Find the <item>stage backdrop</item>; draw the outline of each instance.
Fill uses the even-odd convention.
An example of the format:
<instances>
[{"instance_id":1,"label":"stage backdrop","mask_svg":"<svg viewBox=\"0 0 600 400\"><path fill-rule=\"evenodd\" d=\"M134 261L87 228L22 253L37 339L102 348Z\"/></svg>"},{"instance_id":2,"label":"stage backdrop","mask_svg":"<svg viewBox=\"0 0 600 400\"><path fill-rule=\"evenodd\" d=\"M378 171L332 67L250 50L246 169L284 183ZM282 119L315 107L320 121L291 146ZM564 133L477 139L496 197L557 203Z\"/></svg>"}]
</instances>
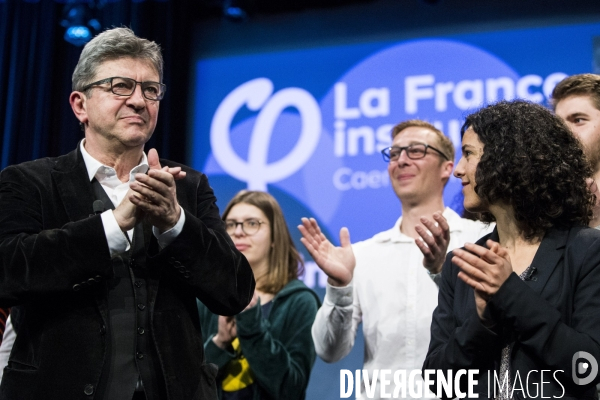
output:
<instances>
[{"instance_id":1,"label":"stage backdrop","mask_svg":"<svg viewBox=\"0 0 600 400\"><path fill-rule=\"evenodd\" d=\"M192 166L208 174L222 209L230 198L240 189L267 190L281 202L291 231L300 249L306 253L299 242L296 226L303 215L315 217L332 240L337 243L339 229L345 225L349 228L353 242L366 239L378 232L390 228L400 215L400 205L392 190L380 150L390 145L390 127L403 120L417 118L431 121L451 138L460 158L460 128L465 115L485 104L499 100L520 98L547 105L550 94L556 83L568 75L593 71L594 37L600 35L600 24L586 24L468 34L393 42L378 42L196 60L195 69L195 96L193 110ZM359 332L355 350L341 362L329 366L319 360L311 377L308 400L336 399L340 397L339 370L360 368L362 361L362 336ZM461 183L453 177L446 188L444 198L446 205L462 212ZM325 280L313 263L308 262L305 281L322 295Z\"/></svg>"}]
</instances>

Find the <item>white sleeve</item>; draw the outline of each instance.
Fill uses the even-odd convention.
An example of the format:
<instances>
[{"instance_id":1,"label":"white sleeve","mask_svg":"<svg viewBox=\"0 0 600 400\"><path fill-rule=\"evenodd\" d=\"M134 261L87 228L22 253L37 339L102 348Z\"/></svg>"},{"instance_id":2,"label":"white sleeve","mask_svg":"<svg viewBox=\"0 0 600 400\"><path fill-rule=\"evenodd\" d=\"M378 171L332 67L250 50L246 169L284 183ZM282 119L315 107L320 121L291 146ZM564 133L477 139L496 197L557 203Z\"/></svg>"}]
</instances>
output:
<instances>
[{"instance_id":1,"label":"white sleeve","mask_svg":"<svg viewBox=\"0 0 600 400\"><path fill-rule=\"evenodd\" d=\"M343 358L351 351L355 340L357 329L362 317L358 301L354 293L353 281L348 286L342 287L335 287L327 284L325 298L323 304L318 311L312 327L312 335L317 355L326 362L331 363L338 361Z\"/></svg>"},{"instance_id":2,"label":"white sleeve","mask_svg":"<svg viewBox=\"0 0 600 400\"><path fill-rule=\"evenodd\" d=\"M180 216L178 221L175 226L165 232L161 233L157 227L153 226L152 229L154 235L157 239L159 246L161 250L168 246L170 244L176 239L183 229L185 221L185 212L180 205Z\"/></svg>"},{"instance_id":3,"label":"white sleeve","mask_svg":"<svg viewBox=\"0 0 600 400\"><path fill-rule=\"evenodd\" d=\"M127 234L122 231L117 222L112 209L109 209L101 214L101 217L106 236L111 258L121 254L130 249L130 244L126 235L132 235L133 229L128 232Z\"/></svg>"},{"instance_id":4,"label":"white sleeve","mask_svg":"<svg viewBox=\"0 0 600 400\"><path fill-rule=\"evenodd\" d=\"M5 367L7 366L9 358L14 342L16 338L16 334L13 328L11 321L10 314L8 318L7 318L5 330L0 347L0 381Z\"/></svg>"}]
</instances>

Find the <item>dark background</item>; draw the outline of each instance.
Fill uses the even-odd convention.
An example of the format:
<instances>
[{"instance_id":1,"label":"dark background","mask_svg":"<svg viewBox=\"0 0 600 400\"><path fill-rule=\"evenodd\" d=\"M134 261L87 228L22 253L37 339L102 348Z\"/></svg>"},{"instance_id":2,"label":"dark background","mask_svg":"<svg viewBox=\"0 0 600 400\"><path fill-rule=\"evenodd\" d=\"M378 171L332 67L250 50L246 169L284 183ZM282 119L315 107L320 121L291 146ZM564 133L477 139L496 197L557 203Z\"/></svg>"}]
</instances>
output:
<instances>
[{"instance_id":1,"label":"dark background","mask_svg":"<svg viewBox=\"0 0 600 400\"><path fill-rule=\"evenodd\" d=\"M195 58L347 43L383 39L434 35L438 32L481 30L600 20L600 0L528 0L263 0L132 1L0 0L0 167L46 156L56 156L71 151L83 136L68 104L72 75L81 49L63 40L65 29L61 24L67 6L85 5L104 28L127 25L140 36L156 41L162 46L165 60L165 82L169 88L162 102L158 127L148 146L156 147L161 156L187 163L187 138L191 129L192 63ZM248 14L243 21L232 21L223 15L224 6L232 1L238 1Z\"/></svg>"}]
</instances>

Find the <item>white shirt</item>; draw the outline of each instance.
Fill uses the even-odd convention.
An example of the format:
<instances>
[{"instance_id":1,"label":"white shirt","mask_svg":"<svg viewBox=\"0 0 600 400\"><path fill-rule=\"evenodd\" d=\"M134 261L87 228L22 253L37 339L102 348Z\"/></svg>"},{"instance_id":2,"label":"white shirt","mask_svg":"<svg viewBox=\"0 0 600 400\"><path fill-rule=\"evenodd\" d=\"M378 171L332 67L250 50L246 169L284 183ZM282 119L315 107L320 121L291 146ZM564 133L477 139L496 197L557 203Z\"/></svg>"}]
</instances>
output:
<instances>
[{"instance_id":1,"label":"white shirt","mask_svg":"<svg viewBox=\"0 0 600 400\"><path fill-rule=\"evenodd\" d=\"M396 370L406 370L407 380L411 370L421 370L429 345L432 314L437 305L438 289L422 264L423 256L413 239L400 232L401 217L391 229L380 233L365 241L354 244L353 249L356 259L353 281L347 286L341 288L327 285L323 306L319 310L312 328L312 334L317 354L327 362L335 362L346 356L353 347L358 326L362 320L365 346L364 353L364 369L368 370L370 378L374 370L391 369L391 385L387 387L387 394L394 391L393 375ZM449 251L462 246L467 242L474 242L491 231L494 227L480 222L460 218L453 210L446 208L443 214L450 227ZM363 380L361 394L356 393L357 398L366 398ZM380 389L378 385L372 398L380 399Z\"/></svg>"},{"instance_id":2,"label":"white shirt","mask_svg":"<svg viewBox=\"0 0 600 400\"><path fill-rule=\"evenodd\" d=\"M139 165L133 168L130 172L130 177L128 182L121 182L114 168L104 165L90 155L85 149L84 145L85 139L81 142L80 147L90 182L95 177L102 186L115 207L119 205L127 193L131 182L135 181L135 174L140 173L144 174L148 171L149 167L147 160L147 155L143 153L142 159ZM129 250L131 240L133 236L133 229L128 231L129 241L122 231L117 222L112 210L107 210L101 214L103 224L111 256L112 257ZM157 228L153 226L153 234L157 239L161 249L169 245L182 231L185 220L185 213L181 208L180 217L175 226L161 234Z\"/></svg>"},{"instance_id":3,"label":"white shirt","mask_svg":"<svg viewBox=\"0 0 600 400\"><path fill-rule=\"evenodd\" d=\"M13 328L10 315L9 315L7 319L4 334L2 338L2 342L0 345L0 381L3 375L4 369L7 366L9 358L16 336L16 334Z\"/></svg>"}]
</instances>

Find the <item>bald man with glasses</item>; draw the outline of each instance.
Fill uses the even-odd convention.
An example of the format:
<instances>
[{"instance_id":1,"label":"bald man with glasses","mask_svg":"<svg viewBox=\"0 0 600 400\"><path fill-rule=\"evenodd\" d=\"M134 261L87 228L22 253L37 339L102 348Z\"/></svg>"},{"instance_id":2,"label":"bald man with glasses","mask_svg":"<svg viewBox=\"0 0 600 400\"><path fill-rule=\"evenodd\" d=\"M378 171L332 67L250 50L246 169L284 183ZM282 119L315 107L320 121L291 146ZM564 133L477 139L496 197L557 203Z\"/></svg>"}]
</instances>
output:
<instances>
[{"instance_id":1,"label":"bald man with glasses","mask_svg":"<svg viewBox=\"0 0 600 400\"><path fill-rule=\"evenodd\" d=\"M395 371L405 370L407 378L412 370L420 371L429 346L431 316L437 304L437 280L446 254L445 250L460 247L467 241L474 242L492 229L480 222L463 219L452 210L444 206L443 191L452 173L454 162L454 148L450 140L431 124L420 120L409 120L396 125L392 130L392 145L381 152L387 164L391 185L400 202L401 216L391 229L377 234L370 239L351 245L348 229L343 228L340 233L340 247L333 246L322 234L315 219L304 219L299 227L303 236L302 241L318 265L328 276L325 299L313 325L312 332L317 353L325 362L334 363L346 356L353 347L358 326L362 322L365 345L363 369L368 371L368 379L375 382L374 398L393 391L393 376ZM392 374L386 378L392 384L382 388L380 376L374 377L374 370L391 370ZM361 392L365 397L365 388L363 380Z\"/></svg>"}]
</instances>

